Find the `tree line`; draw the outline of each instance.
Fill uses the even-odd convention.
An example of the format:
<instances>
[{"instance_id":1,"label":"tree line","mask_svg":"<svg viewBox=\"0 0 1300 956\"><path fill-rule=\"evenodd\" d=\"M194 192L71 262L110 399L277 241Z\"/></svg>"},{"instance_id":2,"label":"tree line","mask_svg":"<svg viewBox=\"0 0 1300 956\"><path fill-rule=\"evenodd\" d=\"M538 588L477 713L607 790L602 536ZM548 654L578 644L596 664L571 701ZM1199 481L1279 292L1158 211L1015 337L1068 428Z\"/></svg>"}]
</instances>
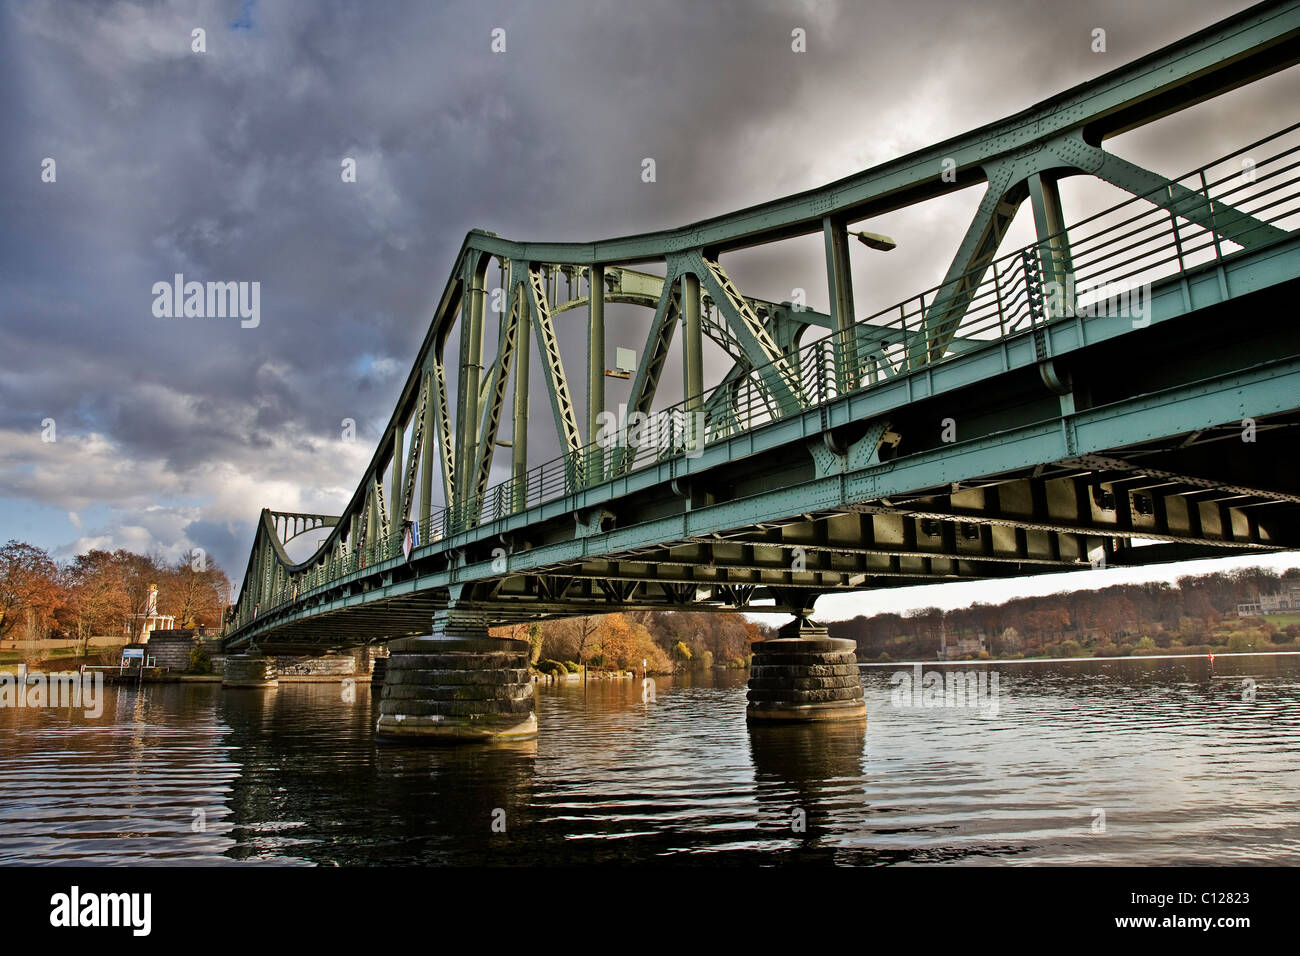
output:
<instances>
[{"instance_id":1,"label":"tree line","mask_svg":"<svg viewBox=\"0 0 1300 956\"><path fill-rule=\"evenodd\" d=\"M773 629L737 614L645 611L595 615L493 628L492 635L531 641L533 664L546 671L570 663L597 669L647 671L654 675L696 670L706 670L715 666L746 668L752 655L750 644L771 635Z\"/></svg>"},{"instance_id":2,"label":"tree line","mask_svg":"<svg viewBox=\"0 0 1300 956\"><path fill-rule=\"evenodd\" d=\"M1289 586L1300 586L1300 567L1281 573L1268 569L1248 568L1178 578L1176 584L1150 582L1013 599L997 605L979 603L946 612L932 606L903 615L886 613L827 624L831 636L856 640L860 659L933 659L944 640L951 643L967 638L984 638L988 656L1117 656L1164 647L1204 653L1219 646L1231 649L1291 643L1300 637L1300 625L1283 619L1261 617L1238 619L1237 606Z\"/></svg>"},{"instance_id":3,"label":"tree line","mask_svg":"<svg viewBox=\"0 0 1300 956\"><path fill-rule=\"evenodd\" d=\"M1300 586L1300 567L1279 574L1269 569L1249 568L1178 578L1176 583L1152 582L1013 599L996 605L980 603L946 612L932 607L901 614L885 613L826 623L831 636L855 640L860 659L934 659L942 643L982 637L988 656L1112 656L1161 648L1197 650L1291 644L1300 640L1300 619L1237 618L1237 606L1289 586ZM92 636L121 636L148 611L151 586L158 587L157 611L175 617L176 627L218 627L231 595L231 580L217 564L203 555L173 561L123 550L91 550L66 562L56 562L45 550L12 539L0 549L0 639L30 641L53 637L87 640ZM533 664L582 664L590 667L668 673L719 666L748 667L753 642L772 636L773 628L737 614L676 611L641 611L586 616L494 628L492 634L531 641Z\"/></svg>"},{"instance_id":4,"label":"tree line","mask_svg":"<svg viewBox=\"0 0 1300 956\"><path fill-rule=\"evenodd\" d=\"M202 553L170 563L159 555L143 555L121 549L115 551L91 550L66 562L57 562L43 549L11 539L0 550L0 639L32 641L48 638L72 638L85 642L92 636L123 636L148 610L152 586L158 587L157 613L173 616L177 627L217 626L230 597L231 585L225 571Z\"/></svg>"}]
</instances>

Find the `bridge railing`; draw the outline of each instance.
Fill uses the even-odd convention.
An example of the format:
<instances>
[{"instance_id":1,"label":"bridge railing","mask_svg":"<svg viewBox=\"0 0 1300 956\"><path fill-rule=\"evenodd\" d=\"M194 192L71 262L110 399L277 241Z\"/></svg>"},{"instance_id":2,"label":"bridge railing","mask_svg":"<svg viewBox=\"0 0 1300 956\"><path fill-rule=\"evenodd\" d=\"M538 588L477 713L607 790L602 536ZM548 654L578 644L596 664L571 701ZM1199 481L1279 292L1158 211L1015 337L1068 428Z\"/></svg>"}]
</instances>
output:
<instances>
[{"instance_id":1,"label":"bridge railing","mask_svg":"<svg viewBox=\"0 0 1300 956\"><path fill-rule=\"evenodd\" d=\"M949 360L973 348L1033 330L1047 322L1080 314L1119 314L1144 307L1150 284L1286 235L1300 224L1300 124L1296 124L1148 193L1127 200L1031 244L986 263L951 281L872 314L843 332L827 335L805 346L788 360L797 367L811 406L928 365ZM724 414L709 422L709 441L746 431L781 415L757 369L729 387Z\"/></svg>"},{"instance_id":2,"label":"bridge railing","mask_svg":"<svg viewBox=\"0 0 1300 956\"><path fill-rule=\"evenodd\" d=\"M796 383L806 409L1009 337L1032 332L1055 320L1131 305L1143 286L1289 234L1300 226L1300 122L1138 197L1133 197L1015 251L983 263L962 276L872 314L842 332L822 336L784 358L781 378ZM666 459L698 453L704 446L774 421L786 414L765 384L762 368L636 421L583 447L498 484L459 511L440 507L418 527L418 545L426 546ZM405 528L397 528L365 547L356 548L280 588L262 613L332 581L402 554Z\"/></svg>"}]
</instances>

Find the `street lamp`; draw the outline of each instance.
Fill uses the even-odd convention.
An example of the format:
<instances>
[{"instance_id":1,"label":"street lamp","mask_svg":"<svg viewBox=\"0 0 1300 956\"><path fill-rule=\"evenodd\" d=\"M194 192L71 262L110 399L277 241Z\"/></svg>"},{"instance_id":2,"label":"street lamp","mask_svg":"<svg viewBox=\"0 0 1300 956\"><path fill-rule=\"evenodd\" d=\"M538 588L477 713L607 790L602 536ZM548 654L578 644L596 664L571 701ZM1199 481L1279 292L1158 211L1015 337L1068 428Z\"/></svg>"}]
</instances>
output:
<instances>
[{"instance_id":1,"label":"street lamp","mask_svg":"<svg viewBox=\"0 0 1300 956\"><path fill-rule=\"evenodd\" d=\"M860 242L872 249L886 252L895 249L897 244L892 238L879 234L863 231L855 231L849 230L849 233L857 237Z\"/></svg>"}]
</instances>

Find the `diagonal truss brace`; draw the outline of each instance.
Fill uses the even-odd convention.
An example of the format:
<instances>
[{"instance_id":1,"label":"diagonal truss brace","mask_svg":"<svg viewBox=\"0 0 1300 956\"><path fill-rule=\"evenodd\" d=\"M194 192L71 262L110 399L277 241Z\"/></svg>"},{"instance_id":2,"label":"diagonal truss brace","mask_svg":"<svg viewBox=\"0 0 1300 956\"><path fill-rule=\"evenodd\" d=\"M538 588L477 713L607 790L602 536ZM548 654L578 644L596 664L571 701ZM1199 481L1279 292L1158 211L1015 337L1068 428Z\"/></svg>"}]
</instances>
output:
<instances>
[{"instance_id":1,"label":"diagonal truss brace","mask_svg":"<svg viewBox=\"0 0 1300 956\"><path fill-rule=\"evenodd\" d=\"M367 491L362 503L361 514L356 540L353 544L353 549L362 551L369 546L371 529L371 517L374 510L373 503L373 494L374 484L372 479L371 487Z\"/></svg>"},{"instance_id":2,"label":"diagonal truss brace","mask_svg":"<svg viewBox=\"0 0 1300 956\"><path fill-rule=\"evenodd\" d=\"M681 309L681 300L679 279L682 271L679 259L670 263L643 351L637 374L631 389L628 410L630 414L634 412L648 413L653 403L675 330L680 321Z\"/></svg>"},{"instance_id":3,"label":"diagonal truss brace","mask_svg":"<svg viewBox=\"0 0 1300 956\"><path fill-rule=\"evenodd\" d=\"M436 356L431 363L432 396L435 412L434 420L436 433L436 443L444 492L444 501L450 503L454 501L455 473L455 447L450 415L444 363L441 356Z\"/></svg>"},{"instance_id":4,"label":"diagonal truss brace","mask_svg":"<svg viewBox=\"0 0 1300 956\"><path fill-rule=\"evenodd\" d=\"M679 279L683 270L680 259L670 259L655 314L651 322L638 370L630 392L628 407L628 420L635 413L648 414L653 403L675 331L681 316L681 291ZM612 468L612 474L620 474L632 466L635 452L625 443L621 443Z\"/></svg>"},{"instance_id":5,"label":"diagonal truss brace","mask_svg":"<svg viewBox=\"0 0 1300 956\"><path fill-rule=\"evenodd\" d=\"M411 444L408 454L403 485L401 514L397 516L399 522L403 522L409 518L424 440L424 424L426 407L429 397L429 384L427 379L422 385L420 400L413 419L414 425Z\"/></svg>"},{"instance_id":6,"label":"diagonal truss brace","mask_svg":"<svg viewBox=\"0 0 1300 956\"><path fill-rule=\"evenodd\" d=\"M985 193L935 297L924 313L923 333L912 340L908 350L908 364L911 368L942 358L1021 204L1029 193L1017 165L1007 164L991 168Z\"/></svg>"},{"instance_id":7,"label":"diagonal truss brace","mask_svg":"<svg viewBox=\"0 0 1300 956\"><path fill-rule=\"evenodd\" d=\"M934 299L924 313L924 334L913 340L908 357L910 368L940 359L947 350L1016 213L1029 194L1029 177L1053 171L1092 175L1244 247L1256 247L1287 236L1286 231L1259 220L1223 202L1211 200L1193 190L1084 141L1077 131L1048 143L1037 153L1001 161L992 161L985 166L988 182L985 194Z\"/></svg>"},{"instance_id":8,"label":"diagonal truss brace","mask_svg":"<svg viewBox=\"0 0 1300 956\"><path fill-rule=\"evenodd\" d=\"M792 414L807 406L808 402L802 391L797 373L790 365L763 323L718 263L700 256L695 258L697 273L739 341L750 363L757 371L784 414Z\"/></svg>"},{"instance_id":9,"label":"diagonal truss brace","mask_svg":"<svg viewBox=\"0 0 1300 956\"><path fill-rule=\"evenodd\" d=\"M521 314L525 306L525 291L523 282L516 282L512 290L510 307L498 345L498 355L490 370L487 397L479 430L479 439L475 465L474 497L470 509L471 517L476 521L481 512L487 489L499 426L507 392L507 386L515 352Z\"/></svg>"},{"instance_id":10,"label":"diagonal truss brace","mask_svg":"<svg viewBox=\"0 0 1300 956\"><path fill-rule=\"evenodd\" d=\"M1078 168L1136 196L1142 197L1180 217L1198 225L1246 248L1256 247L1286 237L1289 233L1278 227L1259 220L1227 204L1209 199L1195 191L1100 148L1082 143L1071 143L1073 151L1082 153L1084 162L1075 164Z\"/></svg>"},{"instance_id":11,"label":"diagonal truss brace","mask_svg":"<svg viewBox=\"0 0 1300 956\"><path fill-rule=\"evenodd\" d=\"M375 526L377 538L381 540L387 538L391 532L390 524L381 482L377 476L372 479L372 505L374 509L376 522Z\"/></svg>"},{"instance_id":12,"label":"diagonal truss brace","mask_svg":"<svg viewBox=\"0 0 1300 956\"><path fill-rule=\"evenodd\" d=\"M569 390L559 346L549 307L545 280L538 268L530 262L528 269L530 309L533 327L541 344L541 354L543 370L546 376L557 432L567 452L575 456L580 452L582 444L574 407Z\"/></svg>"}]
</instances>

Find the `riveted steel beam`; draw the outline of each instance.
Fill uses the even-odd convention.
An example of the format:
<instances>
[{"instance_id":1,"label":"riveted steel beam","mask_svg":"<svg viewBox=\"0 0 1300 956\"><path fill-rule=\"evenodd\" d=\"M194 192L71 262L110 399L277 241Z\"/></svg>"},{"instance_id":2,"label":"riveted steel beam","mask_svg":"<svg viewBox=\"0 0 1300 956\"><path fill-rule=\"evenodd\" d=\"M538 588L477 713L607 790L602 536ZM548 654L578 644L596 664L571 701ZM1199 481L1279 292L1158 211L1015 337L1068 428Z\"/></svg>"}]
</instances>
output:
<instances>
[{"instance_id":1,"label":"riveted steel beam","mask_svg":"<svg viewBox=\"0 0 1300 956\"><path fill-rule=\"evenodd\" d=\"M852 340L856 319L854 308L851 265L846 226L843 220L828 216L823 218L826 265L830 296L830 314L834 322L836 349L835 359L836 377L845 392L856 388L857 343Z\"/></svg>"},{"instance_id":2,"label":"riveted steel beam","mask_svg":"<svg viewBox=\"0 0 1300 956\"><path fill-rule=\"evenodd\" d=\"M691 273L684 273L681 278L682 287L683 357L683 378L685 395L686 435L687 448L692 450L702 448L704 436L697 432L704 399L701 315L700 283L698 277Z\"/></svg>"},{"instance_id":3,"label":"riveted steel beam","mask_svg":"<svg viewBox=\"0 0 1300 956\"><path fill-rule=\"evenodd\" d=\"M563 449L573 456L579 455L582 445L579 428L563 365L563 361L549 307L547 292L542 274L535 264L529 263L528 271L529 304L533 328L537 336L541 352L543 371L546 377L557 432Z\"/></svg>"},{"instance_id":4,"label":"riveted steel beam","mask_svg":"<svg viewBox=\"0 0 1300 956\"><path fill-rule=\"evenodd\" d=\"M441 476L444 493L444 501L449 507L455 500L456 476L456 439L451 423L444 365L441 356L435 356L431 363L431 377L432 381L439 470Z\"/></svg>"},{"instance_id":5,"label":"riveted steel beam","mask_svg":"<svg viewBox=\"0 0 1300 956\"><path fill-rule=\"evenodd\" d=\"M1096 143L1286 69L1300 61L1300 8L1291 0L1259 4L1101 76L998 121L819 188L670 230L591 243L515 243L480 231L470 235L475 247L500 255L523 255L551 262L637 263L660 259L667 250L702 247L722 252L819 231L827 214L852 222L915 204L983 180L985 167L997 160L1028 153L1065 134L1078 131ZM954 177L943 178L944 169L952 169Z\"/></svg>"},{"instance_id":6,"label":"riveted steel beam","mask_svg":"<svg viewBox=\"0 0 1300 956\"><path fill-rule=\"evenodd\" d=\"M389 465L391 469L391 524L394 529L399 527L407 506L404 500L405 452L405 438L404 429L399 417L392 430L391 445L392 450Z\"/></svg>"},{"instance_id":7,"label":"riveted steel beam","mask_svg":"<svg viewBox=\"0 0 1300 956\"><path fill-rule=\"evenodd\" d=\"M453 479L454 498L449 501L460 521L468 513L474 492L474 465L476 453L480 412L480 382L483 366L484 281L490 257L481 255L465 257L463 268L463 281L466 292L461 302L460 361L456 415L456 463Z\"/></svg>"},{"instance_id":8,"label":"riveted steel beam","mask_svg":"<svg viewBox=\"0 0 1300 956\"><path fill-rule=\"evenodd\" d=\"M1243 212L1226 203L1209 199L1190 189L1098 147L1080 143L1076 148L1083 155L1072 157L1079 168L1134 195L1146 198L1156 205L1246 248L1256 247L1287 237L1286 231Z\"/></svg>"},{"instance_id":9,"label":"riveted steel beam","mask_svg":"<svg viewBox=\"0 0 1300 956\"><path fill-rule=\"evenodd\" d=\"M435 432L435 403L433 377L432 373L426 371L423 376L420 421L419 478L420 484L420 511L417 519L423 527L428 528L432 512L433 474L435 466L435 453L438 442ZM415 461L414 453L411 460Z\"/></svg>"},{"instance_id":10,"label":"riveted steel beam","mask_svg":"<svg viewBox=\"0 0 1300 956\"><path fill-rule=\"evenodd\" d=\"M1004 164L994 168L989 174L985 192L934 299L924 311L923 334L914 338L908 350L908 363L913 368L942 358L1000 245L1005 234L1027 194L1027 189L1016 165Z\"/></svg>"},{"instance_id":11,"label":"riveted steel beam","mask_svg":"<svg viewBox=\"0 0 1300 956\"><path fill-rule=\"evenodd\" d=\"M588 271L589 291L587 361L587 435L589 441L595 442L599 434L601 417L605 410L605 272L603 264L593 264ZM588 463L586 479L588 483L595 483L603 478L603 457L594 454Z\"/></svg>"},{"instance_id":12,"label":"riveted steel beam","mask_svg":"<svg viewBox=\"0 0 1300 956\"><path fill-rule=\"evenodd\" d=\"M528 505L528 425L530 396L530 338L531 322L523 318L523 309L527 308L531 317L531 305L523 300L529 295L522 281L513 283L512 297L517 300L521 318L517 327L517 359L515 363L515 380L512 411L511 466L513 509L520 512ZM512 261L510 275L514 280L516 266ZM515 308L516 304L512 302L511 307Z\"/></svg>"},{"instance_id":13,"label":"riveted steel beam","mask_svg":"<svg viewBox=\"0 0 1300 956\"><path fill-rule=\"evenodd\" d=\"M491 466L511 369L522 312L526 307L522 282L516 283L498 344L498 354L489 371L489 390L479 429L478 451L475 467L475 485L468 520L475 523L481 514L490 476Z\"/></svg>"},{"instance_id":14,"label":"riveted steel beam","mask_svg":"<svg viewBox=\"0 0 1300 956\"><path fill-rule=\"evenodd\" d=\"M745 352L751 365L757 370L768 391L785 415L804 408L808 403L799 382L799 377L760 320L720 264L701 257L695 257L695 273L713 298Z\"/></svg>"},{"instance_id":15,"label":"riveted steel beam","mask_svg":"<svg viewBox=\"0 0 1300 956\"><path fill-rule=\"evenodd\" d=\"M679 279L682 269L675 259L669 269L654 316L650 324L640 363L632 386L628 408L629 414L635 412L648 413L652 405L680 316L681 301Z\"/></svg>"}]
</instances>

